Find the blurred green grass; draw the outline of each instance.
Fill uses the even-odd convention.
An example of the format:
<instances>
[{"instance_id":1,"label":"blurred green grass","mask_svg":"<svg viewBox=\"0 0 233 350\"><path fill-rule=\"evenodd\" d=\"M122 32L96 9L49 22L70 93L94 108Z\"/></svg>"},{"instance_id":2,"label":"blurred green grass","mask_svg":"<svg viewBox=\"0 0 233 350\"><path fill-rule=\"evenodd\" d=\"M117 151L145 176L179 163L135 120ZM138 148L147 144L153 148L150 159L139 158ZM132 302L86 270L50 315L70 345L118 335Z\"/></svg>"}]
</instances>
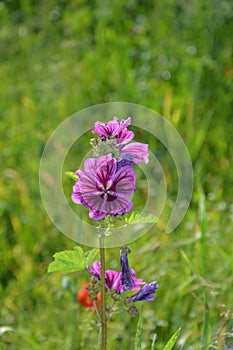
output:
<instances>
[{"instance_id":1,"label":"blurred green grass","mask_svg":"<svg viewBox=\"0 0 233 350\"><path fill-rule=\"evenodd\" d=\"M78 311L77 348L93 349L97 334L93 315L72 302L61 286L62 275L56 274L47 275L46 270L53 254L57 251L73 247L75 243L59 233L49 220L41 202L38 184L38 173L40 158L47 139L60 122L77 111L94 104L112 101L123 101L137 103L154 109L165 116L180 131L192 158L195 178L193 198L189 211L179 228L170 235L166 235L163 217L152 231L132 244L131 264L146 281L157 279L160 285L156 301L144 306L142 344L144 349L150 349L154 333L158 336L154 349L160 349L181 325L182 333L176 348L190 349L204 349L211 344L221 349L230 344L233 330L231 289L233 281L232 238L233 205L232 198L233 171L231 166L233 151L232 141L233 129L232 109L233 101L233 71L232 58L233 7L230 1L145 1L140 0L103 2L81 0L37 1L28 0L0 2L0 70L1 74L0 95L1 168L0 175L0 274L1 278L0 293L0 326L12 326L15 332L6 332L0 338L1 349L71 349L73 308ZM119 315L110 324L110 349L132 349L138 321ZM176 173L172 163L162 146L151 140L165 170L171 202L175 200ZM111 249L108 255L108 266L115 269L118 264L118 249ZM88 276L82 273L77 282L77 290ZM199 217L199 209L206 207L206 218ZM83 151L89 147L82 142ZM203 204L203 193L206 198Z\"/></svg>"}]
</instances>

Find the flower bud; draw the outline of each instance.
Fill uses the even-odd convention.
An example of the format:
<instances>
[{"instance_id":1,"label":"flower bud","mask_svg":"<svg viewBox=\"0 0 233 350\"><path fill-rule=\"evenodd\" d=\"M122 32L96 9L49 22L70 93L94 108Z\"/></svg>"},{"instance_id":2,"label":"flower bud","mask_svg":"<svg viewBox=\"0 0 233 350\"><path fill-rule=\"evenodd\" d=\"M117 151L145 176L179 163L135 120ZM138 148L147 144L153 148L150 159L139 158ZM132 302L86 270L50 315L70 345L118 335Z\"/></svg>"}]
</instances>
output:
<instances>
[{"instance_id":1,"label":"flower bud","mask_svg":"<svg viewBox=\"0 0 233 350\"><path fill-rule=\"evenodd\" d=\"M121 298L120 294L116 293L112 293L111 296L114 301L120 301L121 299Z\"/></svg>"},{"instance_id":2,"label":"flower bud","mask_svg":"<svg viewBox=\"0 0 233 350\"><path fill-rule=\"evenodd\" d=\"M130 297L126 297L124 300L124 303L126 307L131 307L133 305L133 301Z\"/></svg>"},{"instance_id":3,"label":"flower bud","mask_svg":"<svg viewBox=\"0 0 233 350\"><path fill-rule=\"evenodd\" d=\"M131 306L128 310L129 315L133 317L136 317L138 314L138 310L135 306Z\"/></svg>"},{"instance_id":4,"label":"flower bud","mask_svg":"<svg viewBox=\"0 0 233 350\"><path fill-rule=\"evenodd\" d=\"M91 283L94 284L94 285L99 283L99 279L95 276L92 276L91 279Z\"/></svg>"},{"instance_id":5,"label":"flower bud","mask_svg":"<svg viewBox=\"0 0 233 350\"><path fill-rule=\"evenodd\" d=\"M132 252L131 251L130 247L126 246L122 246L121 249L122 254L123 252L127 254L127 255Z\"/></svg>"},{"instance_id":6,"label":"flower bud","mask_svg":"<svg viewBox=\"0 0 233 350\"><path fill-rule=\"evenodd\" d=\"M92 300L96 300L97 298L97 294L95 292L91 291L90 293L89 291L89 296Z\"/></svg>"},{"instance_id":7,"label":"flower bud","mask_svg":"<svg viewBox=\"0 0 233 350\"><path fill-rule=\"evenodd\" d=\"M90 143L92 147L95 147L97 144L97 140L95 138L91 138L93 139L90 139Z\"/></svg>"}]
</instances>

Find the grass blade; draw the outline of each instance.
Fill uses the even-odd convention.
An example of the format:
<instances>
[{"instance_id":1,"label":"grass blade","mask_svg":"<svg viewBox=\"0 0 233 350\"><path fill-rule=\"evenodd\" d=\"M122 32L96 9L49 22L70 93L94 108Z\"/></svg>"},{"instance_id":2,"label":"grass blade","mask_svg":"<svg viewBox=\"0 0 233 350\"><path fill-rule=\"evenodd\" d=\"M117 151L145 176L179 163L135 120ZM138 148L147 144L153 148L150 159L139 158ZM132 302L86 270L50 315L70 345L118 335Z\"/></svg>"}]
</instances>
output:
<instances>
[{"instance_id":1,"label":"grass blade","mask_svg":"<svg viewBox=\"0 0 233 350\"><path fill-rule=\"evenodd\" d=\"M199 211L199 217L201 233L200 246L200 263L201 261L200 270L201 274L204 279L206 276L206 257L208 256L207 249L206 239L207 225L206 212L205 201L205 197L203 192L201 188L200 190ZM204 321L203 325L202 342L203 349L207 349L210 342L210 328L209 311L208 298L206 288L205 286L202 286L204 297L205 304Z\"/></svg>"},{"instance_id":2,"label":"grass blade","mask_svg":"<svg viewBox=\"0 0 233 350\"><path fill-rule=\"evenodd\" d=\"M141 350L141 346L142 330L142 312L140 312L137 328L135 339L134 350Z\"/></svg>"},{"instance_id":3,"label":"grass blade","mask_svg":"<svg viewBox=\"0 0 233 350\"><path fill-rule=\"evenodd\" d=\"M19 332L19 334L24 340L29 346L30 344L31 349L34 350L42 350L41 346L33 339L33 337L25 332L21 332L23 331Z\"/></svg>"},{"instance_id":4,"label":"grass blade","mask_svg":"<svg viewBox=\"0 0 233 350\"><path fill-rule=\"evenodd\" d=\"M179 328L173 335L165 346L163 350L171 350L175 344L180 334L181 330L181 328Z\"/></svg>"},{"instance_id":5,"label":"grass blade","mask_svg":"<svg viewBox=\"0 0 233 350\"><path fill-rule=\"evenodd\" d=\"M154 350L156 339L157 341L157 334L155 333L153 337L152 346L151 345L151 350Z\"/></svg>"}]
</instances>

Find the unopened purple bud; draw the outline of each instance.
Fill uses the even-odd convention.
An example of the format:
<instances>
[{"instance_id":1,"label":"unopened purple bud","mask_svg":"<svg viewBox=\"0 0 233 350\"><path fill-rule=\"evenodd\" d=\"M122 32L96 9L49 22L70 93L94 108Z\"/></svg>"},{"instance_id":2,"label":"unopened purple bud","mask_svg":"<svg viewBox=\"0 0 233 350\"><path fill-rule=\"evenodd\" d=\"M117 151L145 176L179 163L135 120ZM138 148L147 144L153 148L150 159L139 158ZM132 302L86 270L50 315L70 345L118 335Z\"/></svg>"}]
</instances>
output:
<instances>
[{"instance_id":1,"label":"unopened purple bud","mask_svg":"<svg viewBox=\"0 0 233 350\"><path fill-rule=\"evenodd\" d=\"M130 290L131 290L135 283L132 276L132 272L128 262L128 257L127 255L129 251L128 249L130 249L127 247L123 247L121 250L120 262L121 264L121 281L123 289L123 291Z\"/></svg>"},{"instance_id":2,"label":"unopened purple bud","mask_svg":"<svg viewBox=\"0 0 233 350\"><path fill-rule=\"evenodd\" d=\"M154 294L156 290L157 288L158 290L158 283L155 281L148 284L145 284L143 288L137 293L135 295L131 296L131 299L134 301L132 302L143 301L152 301L155 299L155 295Z\"/></svg>"}]
</instances>

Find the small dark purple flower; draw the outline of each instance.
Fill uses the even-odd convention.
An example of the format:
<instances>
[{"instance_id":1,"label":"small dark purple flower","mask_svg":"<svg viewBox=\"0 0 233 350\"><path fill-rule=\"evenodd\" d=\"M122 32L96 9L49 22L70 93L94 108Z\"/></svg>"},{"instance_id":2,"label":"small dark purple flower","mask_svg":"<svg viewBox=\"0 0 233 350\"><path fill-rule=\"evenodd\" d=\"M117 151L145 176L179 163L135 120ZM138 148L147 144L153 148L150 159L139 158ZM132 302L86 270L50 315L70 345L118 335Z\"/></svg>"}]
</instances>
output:
<instances>
[{"instance_id":1,"label":"small dark purple flower","mask_svg":"<svg viewBox=\"0 0 233 350\"><path fill-rule=\"evenodd\" d=\"M137 293L131 296L131 299L134 301L132 302L143 301L152 301L155 299L155 295L154 294L156 290L157 288L158 290L158 283L155 281L148 284L145 284L141 290Z\"/></svg>"},{"instance_id":2,"label":"small dark purple flower","mask_svg":"<svg viewBox=\"0 0 233 350\"><path fill-rule=\"evenodd\" d=\"M121 280L122 286L124 291L129 290L131 290L135 283L134 282L131 269L129 265L128 258L128 252L130 252L131 251L126 249L129 247L122 247L121 252L120 260L121 268Z\"/></svg>"},{"instance_id":3,"label":"small dark purple flower","mask_svg":"<svg viewBox=\"0 0 233 350\"><path fill-rule=\"evenodd\" d=\"M107 215L121 215L132 209L132 202L130 198L136 189L135 182L135 174L132 166L126 165L117 170L117 160L110 154L97 158L93 158L87 159L84 163L84 170L79 170L75 173L78 175L78 179L73 188L72 199L76 204L81 204L90 209L89 216L95 220L101 220Z\"/></svg>"}]
</instances>

